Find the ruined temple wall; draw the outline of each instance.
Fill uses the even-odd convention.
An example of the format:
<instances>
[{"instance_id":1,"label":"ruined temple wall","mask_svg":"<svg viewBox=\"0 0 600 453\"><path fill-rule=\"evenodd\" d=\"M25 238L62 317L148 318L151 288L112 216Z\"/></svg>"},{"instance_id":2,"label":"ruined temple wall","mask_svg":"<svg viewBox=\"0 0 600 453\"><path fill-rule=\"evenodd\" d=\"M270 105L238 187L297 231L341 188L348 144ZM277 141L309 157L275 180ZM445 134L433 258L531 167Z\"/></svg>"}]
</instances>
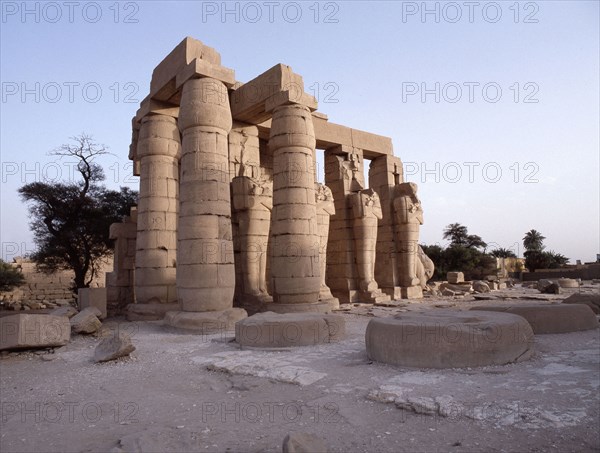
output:
<instances>
[{"instance_id":1,"label":"ruined temple wall","mask_svg":"<svg viewBox=\"0 0 600 453\"><path fill-rule=\"evenodd\" d=\"M48 307L74 302L75 297L71 289L74 282L74 275L72 271L68 270L61 270L51 273L47 273L37 270L35 263L29 260L21 258L15 258L13 263L8 263L14 268L20 270L25 278L25 284L8 292L0 292L0 300L6 308L18 304L18 308L36 303L41 303ZM111 271L112 267L112 257L107 257L102 263L99 274L91 283L91 287L103 287L106 273Z\"/></svg>"}]
</instances>

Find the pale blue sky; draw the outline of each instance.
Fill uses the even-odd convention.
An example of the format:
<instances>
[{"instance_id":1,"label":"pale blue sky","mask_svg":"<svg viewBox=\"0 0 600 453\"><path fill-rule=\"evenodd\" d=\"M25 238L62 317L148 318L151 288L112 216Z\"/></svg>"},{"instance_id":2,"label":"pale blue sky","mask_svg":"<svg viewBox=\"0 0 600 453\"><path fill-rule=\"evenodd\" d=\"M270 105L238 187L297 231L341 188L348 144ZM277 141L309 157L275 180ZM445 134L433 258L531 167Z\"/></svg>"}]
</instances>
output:
<instances>
[{"instance_id":1,"label":"pale blue sky","mask_svg":"<svg viewBox=\"0 0 600 453\"><path fill-rule=\"evenodd\" d=\"M130 138L130 119L148 90L152 69L186 36L193 36L221 52L223 65L235 69L237 79L245 82L278 63L288 64L304 78L305 88L319 99L319 108L333 122L392 137L395 154L404 161L408 180L418 183L425 213L421 242L442 243L442 229L449 223L460 222L493 246L511 248L521 256L523 234L534 227L546 236L546 246L575 260L592 261L600 251L599 201L599 5L598 1L479 2L471 13L466 2L427 2L426 7L433 12L422 17L422 2L273 2L272 22L269 17L269 2L228 2L231 12L222 18L222 2L74 2L28 2L25 16L21 2L3 2L0 26L2 86L0 140L2 168L0 234L4 259L33 250L25 206L15 192L25 181L69 175L68 166L46 153L84 130L116 154L103 159L110 187L137 186L137 178L129 178L127 155ZM422 100L422 88L430 90Z\"/></svg>"}]
</instances>

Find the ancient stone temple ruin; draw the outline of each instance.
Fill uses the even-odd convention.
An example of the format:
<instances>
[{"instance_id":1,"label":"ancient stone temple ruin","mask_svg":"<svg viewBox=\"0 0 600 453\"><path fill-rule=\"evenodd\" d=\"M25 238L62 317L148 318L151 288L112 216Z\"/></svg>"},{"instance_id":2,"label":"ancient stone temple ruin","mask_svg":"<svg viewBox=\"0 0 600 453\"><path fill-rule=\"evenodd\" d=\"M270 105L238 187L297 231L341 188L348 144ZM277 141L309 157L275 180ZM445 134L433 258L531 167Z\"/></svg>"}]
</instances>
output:
<instances>
[{"instance_id":1,"label":"ancient stone temple ruin","mask_svg":"<svg viewBox=\"0 0 600 453\"><path fill-rule=\"evenodd\" d=\"M221 65L220 53L196 40L187 37L154 69L149 92L132 121L133 131L129 157L134 163L134 174L140 177L139 204L122 226L112 226L111 235L116 242L114 272L107 277L109 311L127 308L130 319L164 319L175 327L197 322L235 322L250 313L269 311L280 313L313 312L327 313L348 302L382 303L401 298L419 298L434 268L417 244L423 213L414 184L404 182L401 160L393 154L391 139L333 123L317 109L317 100L305 92L302 77L283 64L277 64L247 83L236 81L234 71ZM325 185L317 182L317 152L324 152ZM365 158L371 162L365 179Z\"/></svg>"}]
</instances>

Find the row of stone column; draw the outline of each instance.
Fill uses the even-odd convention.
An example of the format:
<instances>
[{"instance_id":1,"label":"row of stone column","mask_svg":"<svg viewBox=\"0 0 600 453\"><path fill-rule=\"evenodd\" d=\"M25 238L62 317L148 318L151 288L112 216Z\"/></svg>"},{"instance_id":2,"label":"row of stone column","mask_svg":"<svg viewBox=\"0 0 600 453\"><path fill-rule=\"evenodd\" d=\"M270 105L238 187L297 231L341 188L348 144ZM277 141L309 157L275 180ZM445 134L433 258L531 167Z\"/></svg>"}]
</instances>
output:
<instances>
[{"instance_id":1,"label":"row of stone column","mask_svg":"<svg viewBox=\"0 0 600 453\"><path fill-rule=\"evenodd\" d=\"M178 120L165 115L151 114L142 119L138 142L137 157L140 162L140 185L135 280L136 301L140 304L170 304L178 301L182 310L188 312L222 311L232 307L235 285L235 273L232 231L228 139L232 124L227 88L221 81L209 78L188 80L183 86ZM317 225L314 176L312 162L315 150L315 138L310 109L301 105L282 105L274 109L269 144L273 157L273 183L272 212L267 226L259 211L233 196L240 210L245 212L240 221L259 221L261 228L268 226L272 239L271 262L273 303L283 311L311 310L317 304L322 284ZM241 247L249 248L253 234L248 232ZM258 262L256 272L265 273L264 265ZM238 185L245 181L234 181L234 196ZM259 282L259 291L265 291L264 284ZM248 274L255 273L253 269L244 269Z\"/></svg>"},{"instance_id":2,"label":"row of stone column","mask_svg":"<svg viewBox=\"0 0 600 453\"><path fill-rule=\"evenodd\" d=\"M419 286L414 269L417 243L420 206L413 187L402 183L393 157L378 160L370 175L379 190L365 189L360 150L339 148L326 152L326 180L333 190L315 184L314 161L316 143L311 111L302 104L284 104L273 108L269 145L272 156L272 189L255 171L244 168L247 163L242 155L239 160L239 176L231 177L229 139L232 123L227 87L215 78L189 79L183 86L178 120L167 115L149 114L141 122L137 151L141 174L136 251L135 294L138 304L177 304L185 312L225 311L232 306L236 279L232 227L231 186L238 230L239 249L243 256L241 270L245 294L259 303L270 302L266 280L266 247L270 244L270 283L273 303L269 309L282 312L299 311L326 311L332 307L323 301L335 301L325 282L325 249L332 244L334 259L328 270L336 292L349 294L348 300L379 302L399 297L395 292L400 286ZM258 137L241 134L239 146L245 151L248 137L258 142ZM262 247L257 259L247 259L258 241ZM333 240L328 244L329 218L332 213ZM388 295L381 293L376 280L380 277ZM392 214L403 213L395 223L389 220ZM388 244L403 249L392 252L385 249ZM258 158L258 144L252 151Z\"/></svg>"}]
</instances>

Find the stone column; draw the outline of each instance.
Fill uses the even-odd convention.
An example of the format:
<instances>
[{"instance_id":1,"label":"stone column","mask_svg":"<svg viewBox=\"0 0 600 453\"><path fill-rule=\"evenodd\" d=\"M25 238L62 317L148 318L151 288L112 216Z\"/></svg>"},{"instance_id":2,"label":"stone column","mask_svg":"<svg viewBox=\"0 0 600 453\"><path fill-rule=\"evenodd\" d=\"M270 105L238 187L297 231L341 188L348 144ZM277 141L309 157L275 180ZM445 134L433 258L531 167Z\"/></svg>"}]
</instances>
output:
<instances>
[{"instance_id":1,"label":"stone column","mask_svg":"<svg viewBox=\"0 0 600 453\"><path fill-rule=\"evenodd\" d=\"M146 305L135 309L145 309L151 317L155 316L160 319L167 309L173 309L176 305L177 300L175 284L177 240L178 184L179 177L178 162L181 151L179 132L176 121L173 117L157 114L150 114L142 119L138 140L136 156L140 163L140 189L139 193L135 268L135 293L136 303Z\"/></svg>"},{"instance_id":2,"label":"stone column","mask_svg":"<svg viewBox=\"0 0 600 453\"><path fill-rule=\"evenodd\" d=\"M378 222L382 217L382 212L381 205L378 194L372 189L366 189L358 192L352 195L352 205L354 216L353 226L356 255L356 264L358 275L360 294L361 300L368 302L384 302L390 300L390 296L384 295L378 287L374 274L376 255L376 251Z\"/></svg>"},{"instance_id":3,"label":"stone column","mask_svg":"<svg viewBox=\"0 0 600 453\"><path fill-rule=\"evenodd\" d=\"M182 135L182 146L178 246L177 288L179 301L184 312L222 311L232 307L235 283L235 273L233 255L228 155L228 133L232 125L227 89L222 82L211 78L189 79L183 86L180 110L179 125Z\"/></svg>"},{"instance_id":4,"label":"stone column","mask_svg":"<svg viewBox=\"0 0 600 453\"><path fill-rule=\"evenodd\" d=\"M271 250L271 277L274 302L269 310L281 312L314 311L328 311L328 305L318 302L321 281L319 259L319 238L317 229L313 159L316 143L312 118L309 108L298 104L275 106L270 132L269 147L273 155L273 208L271 222L272 245Z\"/></svg>"},{"instance_id":5,"label":"stone column","mask_svg":"<svg viewBox=\"0 0 600 453\"><path fill-rule=\"evenodd\" d=\"M319 301L328 303L331 309L339 309L339 300L333 296L330 289L326 283L327 255L327 247L329 235L330 216L335 214L335 207L332 192L326 185L319 183L315 183L315 191L317 214L317 225L320 239L319 248L319 259L321 278Z\"/></svg>"}]
</instances>

